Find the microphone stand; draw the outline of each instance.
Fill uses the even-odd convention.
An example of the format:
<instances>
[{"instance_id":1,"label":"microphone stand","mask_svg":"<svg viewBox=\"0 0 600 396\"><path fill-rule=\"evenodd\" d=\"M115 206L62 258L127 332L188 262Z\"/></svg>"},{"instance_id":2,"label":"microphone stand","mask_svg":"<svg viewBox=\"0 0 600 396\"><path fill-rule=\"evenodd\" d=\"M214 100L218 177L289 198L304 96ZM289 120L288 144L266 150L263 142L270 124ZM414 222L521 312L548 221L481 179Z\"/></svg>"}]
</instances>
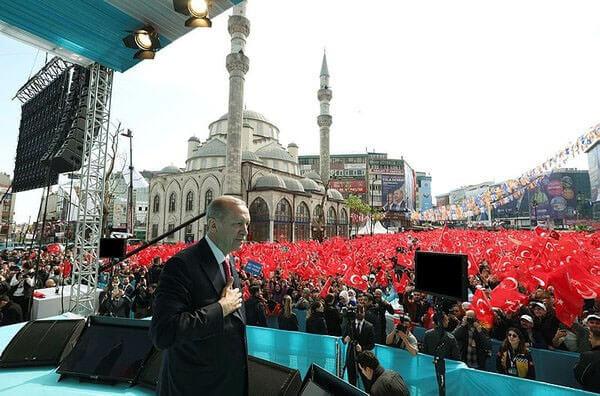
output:
<instances>
[{"instance_id":1,"label":"microphone stand","mask_svg":"<svg viewBox=\"0 0 600 396\"><path fill-rule=\"evenodd\" d=\"M116 265L136 254L159 242L165 238L173 234L181 229L198 220L206 216L206 212L204 212L179 225L171 230L164 233L128 253L122 258L113 258L111 263L102 266L99 270L99 272L103 272L113 268Z\"/></svg>"},{"instance_id":2,"label":"microphone stand","mask_svg":"<svg viewBox=\"0 0 600 396\"><path fill-rule=\"evenodd\" d=\"M434 305L435 313L437 319L435 324L441 333L441 339L435 349L433 362L434 364L438 386L438 392L439 396L445 396L446 384L446 378L445 353L441 353L444 349L448 338L445 333L446 331L443 325L443 298L436 298Z\"/></svg>"}]
</instances>

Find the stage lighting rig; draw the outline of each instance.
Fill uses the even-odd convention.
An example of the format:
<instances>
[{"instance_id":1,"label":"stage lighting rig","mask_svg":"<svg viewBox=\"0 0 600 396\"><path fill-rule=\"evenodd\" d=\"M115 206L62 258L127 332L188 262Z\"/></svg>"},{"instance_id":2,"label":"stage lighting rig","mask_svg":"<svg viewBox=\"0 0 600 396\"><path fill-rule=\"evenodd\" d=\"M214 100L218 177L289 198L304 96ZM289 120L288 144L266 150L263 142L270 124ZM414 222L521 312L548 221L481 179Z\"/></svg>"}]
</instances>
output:
<instances>
[{"instance_id":1,"label":"stage lighting rig","mask_svg":"<svg viewBox=\"0 0 600 396\"><path fill-rule=\"evenodd\" d=\"M122 40L124 44L127 48L139 49L134 56L135 59L154 59L156 51L161 48L159 36L155 29L151 26L146 26L132 32Z\"/></svg>"},{"instance_id":2,"label":"stage lighting rig","mask_svg":"<svg viewBox=\"0 0 600 396\"><path fill-rule=\"evenodd\" d=\"M182 14L190 17L185 21L185 26L194 28L199 27L212 27L212 23L209 17L209 13L211 5L211 0L173 0L173 6L175 11Z\"/></svg>"}]
</instances>

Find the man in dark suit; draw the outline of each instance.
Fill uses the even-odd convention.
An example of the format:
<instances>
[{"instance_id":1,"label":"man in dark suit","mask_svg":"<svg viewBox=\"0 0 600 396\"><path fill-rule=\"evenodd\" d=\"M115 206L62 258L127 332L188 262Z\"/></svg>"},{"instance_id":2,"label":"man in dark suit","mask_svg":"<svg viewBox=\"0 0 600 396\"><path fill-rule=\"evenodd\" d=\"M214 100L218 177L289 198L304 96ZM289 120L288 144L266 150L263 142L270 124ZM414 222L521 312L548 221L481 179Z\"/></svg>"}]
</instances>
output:
<instances>
[{"instance_id":1,"label":"man in dark suit","mask_svg":"<svg viewBox=\"0 0 600 396\"><path fill-rule=\"evenodd\" d=\"M373 325L365 320L365 309L364 305L359 303L356 308L356 319L348 322L343 333L343 339L344 344L349 344L347 349L346 358L346 367L348 371L348 379L351 384L356 386L357 380L357 374L356 355L362 351L373 350L375 346L375 334ZM363 384L367 384L367 379L360 373Z\"/></svg>"},{"instance_id":2,"label":"man in dark suit","mask_svg":"<svg viewBox=\"0 0 600 396\"><path fill-rule=\"evenodd\" d=\"M229 259L229 253L239 248L248 233L249 212L243 200L228 196L220 196L207 207L208 234L196 244L176 254L165 264L155 296L151 329L151 335L154 345L164 352L158 388L158 395L232 395L248 395L247 350L245 327L246 320L242 300L239 277L233 265L234 261Z\"/></svg>"},{"instance_id":3,"label":"man in dark suit","mask_svg":"<svg viewBox=\"0 0 600 396\"><path fill-rule=\"evenodd\" d=\"M21 307L17 304L11 301L8 295L0 295L0 326L15 324L23 321L23 317Z\"/></svg>"}]
</instances>

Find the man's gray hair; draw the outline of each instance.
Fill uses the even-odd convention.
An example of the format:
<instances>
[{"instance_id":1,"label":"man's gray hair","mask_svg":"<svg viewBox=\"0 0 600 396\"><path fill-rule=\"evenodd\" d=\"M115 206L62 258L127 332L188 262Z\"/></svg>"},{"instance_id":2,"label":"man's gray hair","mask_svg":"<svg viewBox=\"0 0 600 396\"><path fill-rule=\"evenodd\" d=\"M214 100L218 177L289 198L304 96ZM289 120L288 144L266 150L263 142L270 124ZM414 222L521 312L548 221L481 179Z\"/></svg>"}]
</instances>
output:
<instances>
[{"instance_id":1,"label":"man's gray hair","mask_svg":"<svg viewBox=\"0 0 600 396\"><path fill-rule=\"evenodd\" d=\"M246 205L244 201L238 198L232 196L228 196L224 195L217 198L210 203L207 208L206 213L207 220L212 218L216 220L221 221L225 218L230 209L233 205L244 206Z\"/></svg>"}]
</instances>

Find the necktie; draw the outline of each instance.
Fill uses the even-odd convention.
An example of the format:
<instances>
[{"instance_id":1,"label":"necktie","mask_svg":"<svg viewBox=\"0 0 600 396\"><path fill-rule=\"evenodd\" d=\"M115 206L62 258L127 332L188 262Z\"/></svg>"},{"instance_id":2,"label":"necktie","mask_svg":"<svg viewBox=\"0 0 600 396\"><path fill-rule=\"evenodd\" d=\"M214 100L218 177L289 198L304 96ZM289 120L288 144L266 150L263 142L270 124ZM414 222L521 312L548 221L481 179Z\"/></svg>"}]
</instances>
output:
<instances>
[{"instance_id":1,"label":"necktie","mask_svg":"<svg viewBox=\"0 0 600 396\"><path fill-rule=\"evenodd\" d=\"M232 278L231 269L229 263L229 259L227 255L222 263L224 272L226 283L230 279Z\"/></svg>"}]
</instances>

